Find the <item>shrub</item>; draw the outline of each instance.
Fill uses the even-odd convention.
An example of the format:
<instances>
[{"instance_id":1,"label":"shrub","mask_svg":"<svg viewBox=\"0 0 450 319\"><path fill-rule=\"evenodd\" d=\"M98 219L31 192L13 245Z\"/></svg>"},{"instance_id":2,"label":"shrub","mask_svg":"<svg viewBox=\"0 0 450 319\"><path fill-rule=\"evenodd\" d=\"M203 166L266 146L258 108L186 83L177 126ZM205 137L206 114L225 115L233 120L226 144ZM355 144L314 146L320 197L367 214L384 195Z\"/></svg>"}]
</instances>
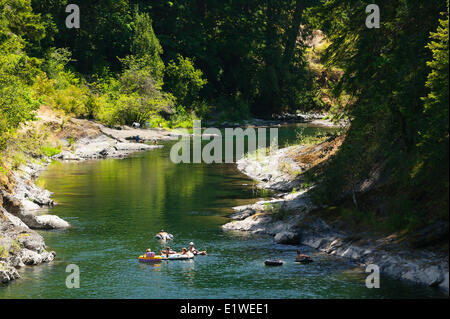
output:
<instances>
[{"instance_id":1,"label":"shrub","mask_svg":"<svg viewBox=\"0 0 450 319\"><path fill-rule=\"evenodd\" d=\"M49 144L46 144L41 147L41 151L45 156L50 157L51 157L60 153L61 151L61 146L53 147L53 146Z\"/></svg>"},{"instance_id":2,"label":"shrub","mask_svg":"<svg viewBox=\"0 0 450 319\"><path fill-rule=\"evenodd\" d=\"M158 39L153 31L152 22L148 14L136 12L134 18L134 35L131 50L135 57L139 59L141 66L147 66L151 73L151 77L158 83L162 82L164 71L164 64L160 56L163 52L162 46L160 44Z\"/></svg>"},{"instance_id":3,"label":"shrub","mask_svg":"<svg viewBox=\"0 0 450 319\"><path fill-rule=\"evenodd\" d=\"M88 97L90 93L86 87L82 87L71 85L64 89L56 90L55 94L46 101L54 108L64 110L68 114L72 114L77 117L89 117L89 111L87 107Z\"/></svg>"},{"instance_id":4,"label":"shrub","mask_svg":"<svg viewBox=\"0 0 450 319\"><path fill-rule=\"evenodd\" d=\"M3 245L1 246L0 247L0 258L7 258L9 254L9 252L7 248L5 248L7 247Z\"/></svg>"},{"instance_id":5,"label":"shrub","mask_svg":"<svg viewBox=\"0 0 450 319\"><path fill-rule=\"evenodd\" d=\"M74 76L72 73L65 71L65 68L68 63L72 61L71 56L71 52L66 48L50 48L46 54L45 61L42 66L42 70L45 71L50 78L55 80L56 85L57 83L57 88L65 88L68 84L73 82Z\"/></svg>"},{"instance_id":6,"label":"shrub","mask_svg":"<svg viewBox=\"0 0 450 319\"><path fill-rule=\"evenodd\" d=\"M188 110L193 111L195 106L195 102L199 100L199 93L202 88L207 82L207 80L203 78L203 74L201 70L195 68L192 60L186 57L186 58L178 54L177 61L171 60L166 68L164 79L164 89L171 93L176 97L178 104L185 106Z\"/></svg>"},{"instance_id":7,"label":"shrub","mask_svg":"<svg viewBox=\"0 0 450 319\"><path fill-rule=\"evenodd\" d=\"M19 241L16 239L11 242L10 250L9 251L13 253L13 254L19 252L21 247Z\"/></svg>"},{"instance_id":8,"label":"shrub","mask_svg":"<svg viewBox=\"0 0 450 319\"><path fill-rule=\"evenodd\" d=\"M38 63L36 59L30 58L22 51L24 46L23 43L9 32L3 34L0 27L0 34L2 37L0 44L0 148L4 148L9 137L19 126L23 122L35 118L32 111L36 109L38 105L37 101L33 99L30 87L32 80L39 72L37 68Z\"/></svg>"},{"instance_id":9,"label":"shrub","mask_svg":"<svg viewBox=\"0 0 450 319\"><path fill-rule=\"evenodd\" d=\"M15 169L16 169L21 165L26 163L26 158L24 153L20 151L18 151L14 153L12 157L12 168Z\"/></svg>"},{"instance_id":10,"label":"shrub","mask_svg":"<svg viewBox=\"0 0 450 319\"><path fill-rule=\"evenodd\" d=\"M250 109L248 103L240 96L236 96L232 97L220 97L217 101L217 107L220 113L219 121L233 121L240 122L250 118Z\"/></svg>"}]
</instances>

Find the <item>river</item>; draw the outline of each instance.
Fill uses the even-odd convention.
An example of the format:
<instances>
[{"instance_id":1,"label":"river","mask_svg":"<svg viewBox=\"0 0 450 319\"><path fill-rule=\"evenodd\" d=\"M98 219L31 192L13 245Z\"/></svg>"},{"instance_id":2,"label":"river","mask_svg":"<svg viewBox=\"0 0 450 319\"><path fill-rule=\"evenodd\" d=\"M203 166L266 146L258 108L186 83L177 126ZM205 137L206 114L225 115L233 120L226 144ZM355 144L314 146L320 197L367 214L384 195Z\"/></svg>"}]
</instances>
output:
<instances>
[{"instance_id":1,"label":"river","mask_svg":"<svg viewBox=\"0 0 450 319\"><path fill-rule=\"evenodd\" d=\"M255 191L254 182L239 172L234 164L175 164L170 161L169 154L172 142L164 143L164 148L136 154L124 159L111 159L70 163L53 162L38 180L39 185L52 191L58 205L49 209L49 213L58 215L71 223L74 227L63 231L40 231L49 247L57 253L54 263L24 268L20 271L22 278L7 285L0 285L0 298L427 298L446 297L441 291L381 277L380 289L368 289L365 285L366 273L348 260L330 256L307 247L301 247L304 252L313 256L315 262L305 265L294 263L297 246L275 244L270 237L224 232L220 226L230 220L226 216L231 213L231 207L254 202L265 195ZM187 261L167 261L153 265L139 263L136 257L148 248L159 250L163 246L152 237L161 229L169 231L176 238L169 244L177 251L193 240L198 249L206 249L209 254ZM304 135L327 129L298 125L279 128L280 146L294 141L296 130L305 126ZM74 263L80 268L80 288L67 289L66 284L66 266ZM286 262L282 267L266 267L263 262L270 257L278 257Z\"/></svg>"}]
</instances>

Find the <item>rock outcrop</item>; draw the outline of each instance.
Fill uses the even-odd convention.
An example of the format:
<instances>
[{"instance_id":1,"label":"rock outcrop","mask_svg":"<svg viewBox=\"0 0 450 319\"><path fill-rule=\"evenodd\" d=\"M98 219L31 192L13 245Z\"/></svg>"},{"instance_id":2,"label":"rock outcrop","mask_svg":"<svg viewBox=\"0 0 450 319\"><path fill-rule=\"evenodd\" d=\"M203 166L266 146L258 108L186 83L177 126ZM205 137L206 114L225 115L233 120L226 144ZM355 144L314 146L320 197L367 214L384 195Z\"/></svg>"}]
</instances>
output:
<instances>
[{"instance_id":1,"label":"rock outcrop","mask_svg":"<svg viewBox=\"0 0 450 319\"><path fill-rule=\"evenodd\" d=\"M47 214L43 215L40 214L39 206L33 209L31 209L16 197L5 193L3 193L3 205L9 214L15 217L12 222L16 224L20 222L19 221L25 224L32 229L62 229L69 228L70 224L56 215L51 215ZM26 199L25 202L29 202Z\"/></svg>"},{"instance_id":2,"label":"rock outcrop","mask_svg":"<svg viewBox=\"0 0 450 319\"><path fill-rule=\"evenodd\" d=\"M159 145L150 145L142 143L136 143L116 140L105 135L100 135L93 138L82 138L75 143L73 151L65 150L53 157L53 159L64 160L80 160L110 158L120 158L128 156L133 153L139 151L144 151L162 147Z\"/></svg>"},{"instance_id":3,"label":"rock outcrop","mask_svg":"<svg viewBox=\"0 0 450 319\"><path fill-rule=\"evenodd\" d=\"M232 215L233 221L222 226L224 230L246 231L256 234L265 234L273 236L274 241L281 244L291 244L306 245L329 254L352 259L362 265L375 264L379 266L382 273L396 279L411 281L415 283L431 286L438 286L448 291L449 280L448 256L430 251L426 249L412 249L390 238L377 237L373 234L356 234L348 230L343 229L338 225L330 225L321 218L309 215L310 210L300 205L293 209L291 214L287 214L281 221L277 219L277 212L266 211L260 208L270 205L275 201L268 201L234 208L237 212ZM301 197L307 196L307 191ZM289 207L296 207L292 203ZM278 199L274 202L283 201Z\"/></svg>"},{"instance_id":4,"label":"rock outcrop","mask_svg":"<svg viewBox=\"0 0 450 319\"><path fill-rule=\"evenodd\" d=\"M373 233L355 232L338 222L330 222L312 213L315 208L309 198L309 189L298 192L281 194L279 198L258 202L254 204L234 207L234 213L229 217L233 220L221 227L226 230L244 231L257 234L265 234L273 236L274 241L281 244L296 244L309 246L329 254L352 259L362 265L375 264L379 266L381 273L400 280L405 280L428 286L438 286L448 292L449 281L448 253L430 250L423 247L448 236L448 222L444 225L431 225L419 232L417 236L406 242L393 235L388 236ZM292 172L301 172L309 168L302 164L302 160L318 153L321 159L327 156L322 154L323 146L319 145L307 148L300 146L296 146L278 150L275 154L263 158L247 157L238 161L238 169L259 182L258 187L281 191L291 191L298 184L298 175ZM293 160L293 151L298 153L297 160ZM333 149L339 146L338 142L330 145ZM291 169L285 170L288 165Z\"/></svg>"},{"instance_id":5,"label":"rock outcrop","mask_svg":"<svg viewBox=\"0 0 450 319\"><path fill-rule=\"evenodd\" d=\"M26 265L37 265L45 262L49 262L54 259L55 253L51 251L47 251L44 239L39 234L32 230L25 224L16 217L7 212L4 208L0 206L0 282L5 283L20 278L20 276L16 268L22 267Z\"/></svg>"},{"instance_id":6,"label":"rock outcrop","mask_svg":"<svg viewBox=\"0 0 450 319\"><path fill-rule=\"evenodd\" d=\"M294 188L298 188L300 184L299 180L294 177L302 172L304 170L290 158L286 157L286 153L292 150L292 148L284 148L286 149L281 149L267 156L261 155L258 153L244 157L237 161L237 165L238 169L253 179L259 182L258 187L268 189L279 191L288 191Z\"/></svg>"}]
</instances>

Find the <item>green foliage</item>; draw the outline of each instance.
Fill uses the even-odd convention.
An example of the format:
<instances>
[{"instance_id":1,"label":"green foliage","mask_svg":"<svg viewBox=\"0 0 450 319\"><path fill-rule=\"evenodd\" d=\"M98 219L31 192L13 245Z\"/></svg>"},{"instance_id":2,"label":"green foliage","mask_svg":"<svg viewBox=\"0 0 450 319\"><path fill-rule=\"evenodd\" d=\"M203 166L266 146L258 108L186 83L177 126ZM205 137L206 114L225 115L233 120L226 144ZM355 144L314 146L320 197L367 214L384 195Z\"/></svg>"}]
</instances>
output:
<instances>
[{"instance_id":1,"label":"green foliage","mask_svg":"<svg viewBox=\"0 0 450 319\"><path fill-rule=\"evenodd\" d=\"M152 22L148 14L136 12L134 17L133 40L131 48L131 52L137 57L141 65L149 68L152 78L158 83L162 82L164 71L164 64L161 58L163 51L158 39L153 31Z\"/></svg>"},{"instance_id":2,"label":"green foliage","mask_svg":"<svg viewBox=\"0 0 450 319\"><path fill-rule=\"evenodd\" d=\"M264 211L267 212L271 213L273 220L277 221L282 220L289 216L290 212L291 211L286 210L283 206L277 203L273 204L269 203L265 203L264 206Z\"/></svg>"},{"instance_id":3,"label":"green foliage","mask_svg":"<svg viewBox=\"0 0 450 319\"><path fill-rule=\"evenodd\" d=\"M351 222L355 224L362 224L366 226L375 227L377 226L376 218L375 214L371 211L365 212L367 211L358 210L343 207L339 209L339 215L345 219L346 221ZM378 229L381 230L381 227Z\"/></svg>"},{"instance_id":4,"label":"green foliage","mask_svg":"<svg viewBox=\"0 0 450 319\"><path fill-rule=\"evenodd\" d=\"M17 151L13 154L11 163L13 169L16 169L22 165L26 163L26 157L24 153L20 151Z\"/></svg>"},{"instance_id":5,"label":"green foliage","mask_svg":"<svg viewBox=\"0 0 450 319\"><path fill-rule=\"evenodd\" d=\"M245 120L250 118L250 108L247 102L239 95L238 96L234 96L230 98L228 97L220 97L216 100L217 106L217 110L220 112L219 119L220 122L226 121L241 122Z\"/></svg>"},{"instance_id":6,"label":"green foliage","mask_svg":"<svg viewBox=\"0 0 450 319\"><path fill-rule=\"evenodd\" d=\"M31 0L0 0L0 30L2 39L5 35L3 32L7 30L12 33L7 36L17 37L16 40L22 42L21 40L34 41L38 41L45 37L45 29L39 15L32 11Z\"/></svg>"},{"instance_id":7,"label":"green foliage","mask_svg":"<svg viewBox=\"0 0 450 319\"><path fill-rule=\"evenodd\" d=\"M193 121L199 119L193 111L191 112L186 111L182 106L178 106L176 111L174 115L171 117L170 122L170 127L177 128L191 128L193 124Z\"/></svg>"},{"instance_id":8,"label":"green foliage","mask_svg":"<svg viewBox=\"0 0 450 319\"><path fill-rule=\"evenodd\" d=\"M330 42L324 57L326 65L340 68L345 72L335 87L336 96L347 94L354 100L342 110L352 121L345 140L338 153L324 170L320 187L316 188L317 200L333 203L358 189L361 182L371 177L377 167L390 177L385 183L392 194L404 194L407 200L422 208L419 215L435 218L442 208L448 209L448 167L437 163L448 162L448 32L447 15L438 29L438 18L443 10L447 9L442 1L378 1L382 15L380 29L369 29L364 25L366 1L327 0L322 6L310 10L311 20L315 27L324 31ZM404 221L404 228L415 221L406 222L410 217L403 218L394 205L389 208L393 217ZM428 35L436 30L431 43ZM433 70L429 76L429 66ZM432 57L429 49L433 50ZM428 201L435 203L431 206Z\"/></svg>"},{"instance_id":9,"label":"green foliage","mask_svg":"<svg viewBox=\"0 0 450 319\"><path fill-rule=\"evenodd\" d=\"M117 73L123 67L116 58L133 55L146 61L145 65L150 66L155 82L161 83L165 63L177 60L179 55L192 58L208 82L200 92L200 101L205 100L212 105L219 95L231 101L239 95L252 112L267 115L280 111L301 109L306 110L321 106L315 85L303 58L306 38L309 32L304 16L304 9L309 6L316 5L318 1L291 0L287 1L258 1L250 4L245 1L232 1L201 3L185 0L168 2L164 0L143 1L139 0L95 1L81 0L77 2L83 15L81 29L66 30L64 22L66 16L61 9L68 2L63 0L46 1L33 0L33 8L41 14L48 37L40 41L41 51L45 51L51 47L68 47L73 53L73 60L69 63L79 72L85 74L99 73L106 67ZM189 101L180 102L189 111L194 109Z\"/></svg>"},{"instance_id":10,"label":"green foliage","mask_svg":"<svg viewBox=\"0 0 450 319\"><path fill-rule=\"evenodd\" d=\"M106 67L108 67L115 72L120 70L121 66L117 58L130 54L130 49L133 39L133 11L129 1L125 0L102 0L98 1L80 0L75 3L80 7L81 17L81 27L77 29L66 29L65 21L68 14L63 10L70 2L66 0L54 0L50 1L38 0L32 0L32 6L35 12L41 15L46 32L48 36L40 41L36 50L37 55L42 56L52 47L63 48L69 48L73 55L73 59L70 64L77 72L84 74L98 73Z\"/></svg>"},{"instance_id":11,"label":"green foliage","mask_svg":"<svg viewBox=\"0 0 450 319\"><path fill-rule=\"evenodd\" d=\"M327 138L330 137L329 133L319 132L318 132L314 135L313 135L306 133L304 128L301 128L297 130L296 134L297 144L304 145L309 145L318 144L323 141Z\"/></svg>"},{"instance_id":12,"label":"green foliage","mask_svg":"<svg viewBox=\"0 0 450 319\"><path fill-rule=\"evenodd\" d=\"M174 98L171 94L167 94L161 91L159 85L153 77L151 68L142 64L142 60L133 56L129 56L123 61L126 67L116 80L111 78L108 83L104 82L101 86L101 92L104 96L104 102L100 106L100 110L97 114L98 119L110 125L115 124L130 124L133 122L138 122L143 123L160 114L173 114Z\"/></svg>"},{"instance_id":13,"label":"green foliage","mask_svg":"<svg viewBox=\"0 0 450 319\"><path fill-rule=\"evenodd\" d=\"M19 243L18 239L14 239L11 243L10 249L9 251L14 254L20 251L21 247L20 243Z\"/></svg>"},{"instance_id":14,"label":"green foliage","mask_svg":"<svg viewBox=\"0 0 450 319\"><path fill-rule=\"evenodd\" d=\"M187 108L187 110L193 111L195 107L195 103L199 101L199 95L201 88L208 82L202 77L203 75L201 70L195 68L192 60L178 55L177 60L170 61L166 68L164 79L164 89L173 94L177 100L177 103Z\"/></svg>"},{"instance_id":15,"label":"green foliage","mask_svg":"<svg viewBox=\"0 0 450 319\"><path fill-rule=\"evenodd\" d=\"M153 122L158 121L157 125L161 125L161 115L167 116L174 113L175 98L170 94L165 93L161 90L164 65L159 55L162 50L151 26L151 21L148 15L136 13L135 15L133 51L136 55L128 55L122 59L123 71L116 75L112 74L107 67L103 68L100 75L93 76L94 81L89 83L79 74L70 70L69 65L73 61L71 52L65 48L49 48L41 68L46 72L37 74L35 83L31 88L34 97L55 109L62 110L66 113L78 117L95 119L111 126L118 124L130 124L135 121L142 123L149 121ZM183 114L179 114L178 118L185 117L183 109ZM181 120L174 118L175 122ZM0 125L5 125L3 120ZM164 118L162 122L168 122ZM52 150L47 150L52 154Z\"/></svg>"},{"instance_id":16,"label":"green foliage","mask_svg":"<svg viewBox=\"0 0 450 319\"><path fill-rule=\"evenodd\" d=\"M31 7L28 1L21 0L11 1L2 1L0 3L0 130L0 149L4 148L7 140L15 131L22 122L33 119L33 111L38 105L32 97L30 87L33 82L34 78L39 72L38 66L40 61L34 58L28 57L24 50L26 42L23 37L28 37L31 39L38 39L43 36L38 17L31 12Z\"/></svg>"},{"instance_id":17,"label":"green foliage","mask_svg":"<svg viewBox=\"0 0 450 319\"><path fill-rule=\"evenodd\" d=\"M1 245L0 248L0 258L7 258L9 256L9 252L5 245Z\"/></svg>"},{"instance_id":18,"label":"green foliage","mask_svg":"<svg viewBox=\"0 0 450 319\"><path fill-rule=\"evenodd\" d=\"M51 157L60 153L62 149L61 150L61 146L59 146L55 147L49 144L46 144L41 147L41 151L45 156L50 157Z\"/></svg>"},{"instance_id":19,"label":"green foliage","mask_svg":"<svg viewBox=\"0 0 450 319\"><path fill-rule=\"evenodd\" d=\"M426 224L427 220L424 220L424 216L417 210L417 206L415 202L402 194L399 194L392 202L392 213L387 216L384 227L392 231L396 231L404 229L410 231L415 230L418 226Z\"/></svg>"},{"instance_id":20,"label":"green foliage","mask_svg":"<svg viewBox=\"0 0 450 319\"><path fill-rule=\"evenodd\" d=\"M403 231L414 231L418 227L427 223L414 208L414 203L404 198L395 201L393 201L394 207L392 207L396 213L390 213L385 216L381 216L372 210L365 211L352 208L341 207L334 214L338 213L340 217L342 217L346 223L351 223L357 226L363 226L383 232L390 231L388 232Z\"/></svg>"},{"instance_id":21,"label":"green foliage","mask_svg":"<svg viewBox=\"0 0 450 319\"><path fill-rule=\"evenodd\" d=\"M431 187L430 192L438 198L442 196L446 199L448 205L449 187L449 176L448 165L441 165L449 162L449 27L448 0L447 3L447 12L444 13L436 32L431 33L431 39L426 47L432 51L433 59L426 63L431 70L426 81L426 86L429 90L428 95L423 99L424 103L424 107L422 117L427 119L419 131L419 141L418 145L419 157L412 173L416 184L419 185L425 184Z\"/></svg>"},{"instance_id":22,"label":"green foliage","mask_svg":"<svg viewBox=\"0 0 450 319\"><path fill-rule=\"evenodd\" d=\"M51 47L48 51L45 56L44 62L42 65L42 70L46 72L46 74L49 78L54 80L52 84L57 89L64 89L72 85L78 85L80 81L78 77L72 72L66 69L66 67L72 60L72 54L69 49L65 48L55 48Z\"/></svg>"},{"instance_id":23,"label":"green foliage","mask_svg":"<svg viewBox=\"0 0 450 319\"><path fill-rule=\"evenodd\" d=\"M108 74L94 83L92 83L93 91L87 94L87 98L84 102L87 111L94 118L110 126L118 124L130 124L134 122L144 123L149 122L151 126L159 126L167 122L160 115L170 115L174 113L175 98L170 94L166 93L161 90L164 68L164 64L161 59L162 49L154 33L148 14L136 12L134 18L134 37L132 47L133 55L128 55L120 60L123 66L122 72L116 77Z\"/></svg>"}]
</instances>

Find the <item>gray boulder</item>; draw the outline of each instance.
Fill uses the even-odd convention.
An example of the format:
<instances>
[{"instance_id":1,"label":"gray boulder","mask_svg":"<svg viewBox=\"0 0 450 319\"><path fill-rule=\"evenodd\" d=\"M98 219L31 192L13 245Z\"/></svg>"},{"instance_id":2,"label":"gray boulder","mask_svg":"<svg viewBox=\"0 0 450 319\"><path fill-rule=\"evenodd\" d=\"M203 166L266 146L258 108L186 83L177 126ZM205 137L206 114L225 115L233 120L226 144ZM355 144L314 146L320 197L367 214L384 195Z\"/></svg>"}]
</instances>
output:
<instances>
[{"instance_id":1,"label":"gray boulder","mask_svg":"<svg viewBox=\"0 0 450 319\"><path fill-rule=\"evenodd\" d=\"M4 195L3 198L4 204L3 202L4 207L8 210L9 214L15 217L12 222L18 224L17 218L30 228L35 229L64 229L70 227L70 224L59 217L55 215L38 215L38 211L34 209L27 209L27 205L26 205L16 197L8 195Z\"/></svg>"},{"instance_id":2,"label":"gray boulder","mask_svg":"<svg viewBox=\"0 0 450 319\"><path fill-rule=\"evenodd\" d=\"M35 216L35 219L36 223L33 228L38 229L65 229L70 227L70 224L66 221L59 217L55 215L38 215L40 216Z\"/></svg>"},{"instance_id":3,"label":"gray boulder","mask_svg":"<svg viewBox=\"0 0 450 319\"><path fill-rule=\"evenodd\" d=\"M13 267L8 265L3 262L0 262L0 282L2 283L6 283L13 280L20 278L20 276L16 269Z\"/></svg>"},{"instance_id":4,"label":"gray boulder","mask_svg":"<svg viewBox=\"0 0 450 319\"><path fill-rule=\"evenodd\" d=\"M300 240L300 237L298 233L296 233L289 231L283 231L278 233L274 236L274 240L276 243L283 244L298 244Z\"/></svg>"}]
</instances>

